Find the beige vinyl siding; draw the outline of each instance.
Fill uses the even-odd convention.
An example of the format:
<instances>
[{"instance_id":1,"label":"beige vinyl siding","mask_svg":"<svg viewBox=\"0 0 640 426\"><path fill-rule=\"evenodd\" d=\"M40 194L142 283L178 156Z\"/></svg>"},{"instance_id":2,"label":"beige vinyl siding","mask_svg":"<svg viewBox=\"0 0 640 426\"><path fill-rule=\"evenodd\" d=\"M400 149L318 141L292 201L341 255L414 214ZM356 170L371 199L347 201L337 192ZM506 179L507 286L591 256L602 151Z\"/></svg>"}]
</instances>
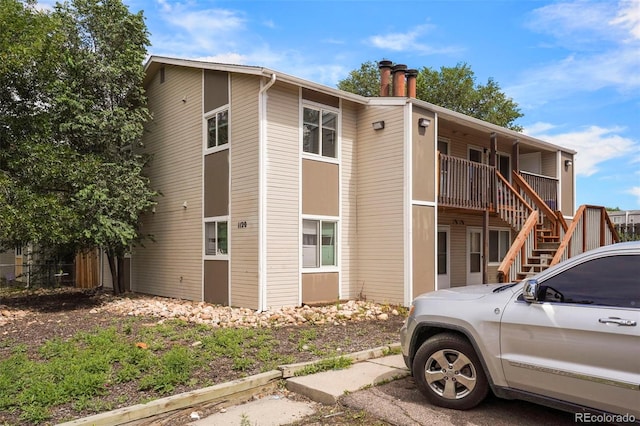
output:
<instances>
[{"instance_id":1,"label":"beige vinyl siding","mask_svg":"<svg viewBox=\"0 0 640 426\"><path fill-rule=\"evenodd\" d=\"M166 81L160 85L158 73L146 89L153 120L147 124L144 139L146 152L152 153L153 157L147 172L153 188L163 194L159 198L155 213L143 216L141 234L152 234L156 242L146 241L144 247L134 248L132 255L132 291L195 300L202 300L202 143L202 105L201 100L202 70L166 66ZM187 209L182 207L186 201Z\"/></svg>"},{"instance_id":2,"label":"beige vinyl siding","mask_svg":"<svg viewBox=\"0 0 640 426\"><path fill-rule=\"evenodd\" d=\"M404 303L404 151L404 107L371 107L362 113L358 134L359 148L357 152L358 166L357 174L358 184L357 204L358 214L358 277L357 294L375 302ZM385 129L377 131L373 130L370 122L385 120Z\"/></svg>"},{"instance_id":3,"label":"beige vinyl siding","mask_svg":"<svg viewBox=\"0 0 640 426\"><path fill-rule=\"evenodd\" d=\"M266 173L267 177L267 198L266 213L267 217L266 244L267 279L266 306L270 308L299 304L299 272L300 247L299 222L299 204L300 144L299 137L299 91L297 87L276 83L267 93L268 98L267 115L268 120Z\"/></svg>"},{"instance_id":4,"label":"beige vinyl siding","mask_svg":"<svg viewBox=\"0 0 640 426\"><path fill-rule=\"evenodd\" d=\"M439 135L449 140L449 155L454 156L459 158L468 159L468 145L478 146L480 144L474 141L470 141L469 138L465 138L461 132L454 132L448 127L438 128Z\"/></svg>"},{"instance_id":5,"label":"beige vinyl siding","mask_svg":"<svg viewBox=\"0 0 640 426\"><path fill-rule=\"evenodd\" d=\"M558 177L557 168L557 152L541 152L541 174L545 176L554 177Z\"/></svg>"},{"instance_id":6,"label":"beige vinyl siding","mask_svg":"<svg viewBox=\"0 0 640 426\"><path fill-rule=\"evenodd\" d=\"M461 212L453 212L449 213L439 210L438 225L448 225L450 228L450 261L451 287L463 286L467 284L467 227L483 228L483 219L482 215L475 215L465 214ZM487 269L487 275L489 283L497 282L497 271L498 265L489 265ZM489 217L489 228L510 228L498 217ZM511 240L513 241L518 234L511 228Z\"/></svg>"},{"instance_id":7,"label":"beige vinyl siding","mask_svg":"<svg viewBox=\"0 0 640 426\"><path fill-rule=\"evenodd\" d=\"M482 216L476 216L459 214L455 216L459 223L464 221L464 225L452 224L443 218L439 218L439 224L451 224L450 229L450 273L451 287L463 286L467 284L467 227L482 227Z\"/></svg>"},{"instance_id":8,"label":"beige vinyl siding","mask_svg":"<svg viewBox=\"0 0 640 426\"><path fill-rule=\"evenodd\" d=\"M341 298L353 298L357 297L358 288L357 259L358 242L357 225L357 169L356 165L357 155L357 123L359 106L343 101L342 109L341 156L341 213L339 243L341 256L339 260L339 264L341 275Z\"/></svg>"},{"instance_id":9,"label":"beige vinyl siding","mask_svg":"<svg viewBox=\"0 0 640 426\"><path fill-rule=\"evenodd\" d=\"M259 226L258 209L259 185L259 144L258 95L260 87L258 77L235 74L231 77L230 143L230 175L231 184L230 207L230 267L231 271L230 282L231 286L230 305L258 309L259 298L258 275ZM241 221L248 225L242 229L235 225Z\"/></svg>"}]
</instances>

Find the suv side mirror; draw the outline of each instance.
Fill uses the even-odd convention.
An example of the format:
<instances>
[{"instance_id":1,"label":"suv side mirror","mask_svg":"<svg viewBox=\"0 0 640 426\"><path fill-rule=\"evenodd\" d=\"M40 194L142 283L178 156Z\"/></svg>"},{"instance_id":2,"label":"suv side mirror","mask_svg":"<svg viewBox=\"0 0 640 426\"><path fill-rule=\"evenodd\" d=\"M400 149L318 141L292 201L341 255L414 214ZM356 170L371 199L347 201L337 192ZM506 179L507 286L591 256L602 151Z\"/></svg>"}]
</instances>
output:
<instances>
[{"instance_id":1,"label":"suv side mirror","mask_svg":"<svg viewBox=\"0 0 640 426\"><path fill-rule=\"evenodd\" d=\"M523 297L526 302L531 303L537 302L539 299L538 295L539 293L539 284L537 280L533 279L530 279L525 282L523 292Z\"/></svg>"}]
</instances>

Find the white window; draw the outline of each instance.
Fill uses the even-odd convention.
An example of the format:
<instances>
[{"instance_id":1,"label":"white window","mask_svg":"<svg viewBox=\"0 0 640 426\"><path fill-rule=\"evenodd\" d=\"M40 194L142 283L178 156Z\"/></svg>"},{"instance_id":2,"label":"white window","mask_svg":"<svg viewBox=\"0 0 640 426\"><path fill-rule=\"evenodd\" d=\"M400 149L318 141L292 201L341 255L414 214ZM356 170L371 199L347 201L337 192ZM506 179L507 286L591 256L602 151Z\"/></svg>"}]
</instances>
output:
<instances>
[{"instance_id":1,"label":"white window","mask_svg":"<svg viewBox=\"0 0 640 426\"><path fill-rule=\"evenodd\" d=\"M304 107L303 112L303 152L331 158L336 158L337 154L337 138L338 134L337 130L338 114L321 108Z\"/></svg>"},{"instance_id":2,"label":"white window","mask_svg":"<svg viewBox=\"0 0 640 426\"><path fill-rule=\"evenodd\" d=\"M501 263L509 249L511 242L510 230L498 229L489 230L489 263Z\"/></svg>"},{"instance_id":3,"label":"white window","mask_svg":"<svg viewBox=\"0 0 640 426\"><path fill-rule=\"evenodd\" d=\"M321 220L312 220L304 219L303 223L302 246L303 268L318 268L324 266L336 266L336 247L337 225L337 221Z\"/></svg>"},{"instance_id":4,"label":"white window","mask_svg":"<svg viewBox=\"0 0 640 426\"><path fill-rule=\"evenodd\" d=\"M213 221L205 221L205 255L210 256L221 256L228 255L228 222L226 221L213 220Z\"/></svg>"},{"instance_id":5,"label":"white window","mask_svg":"<svg viewBox=\"0 0 640 426\"><path fill-rule=\"evenodd\" d=\"M229 109L225 109L215 113L207 117L207 135L206 137L207 149L225 146L229 143Z\"/></svg>"}]
</instances>

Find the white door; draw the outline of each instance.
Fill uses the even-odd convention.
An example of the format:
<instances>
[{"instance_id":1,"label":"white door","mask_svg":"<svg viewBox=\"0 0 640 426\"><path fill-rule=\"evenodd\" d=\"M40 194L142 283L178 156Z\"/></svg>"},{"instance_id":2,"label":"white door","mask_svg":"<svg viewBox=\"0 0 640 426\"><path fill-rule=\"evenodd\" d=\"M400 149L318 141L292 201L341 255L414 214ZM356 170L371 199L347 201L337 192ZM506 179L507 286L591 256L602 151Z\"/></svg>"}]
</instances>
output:
<instances>
[{"instance_id":1,"label":"white door","mask_svg":"<svg viewBox=\"0 0 640 426\"><path fill-rule=\"evenodd\" d=\"M449 246L450 248L449 230L449 226L438 226L437 243L437 257L436 261L437 267L437 289L450 288L450 261Z\"/></svg>"},{"instance_id":2,"label":"white door","mask_svg":"<svg viewBox=\"0 0 640 426\"><path fill-rule=\"evenodd\" d=\"M482 236L482 228L467 228L467 285L482 284L483 277Z\"/></svg>"}]
</instances>

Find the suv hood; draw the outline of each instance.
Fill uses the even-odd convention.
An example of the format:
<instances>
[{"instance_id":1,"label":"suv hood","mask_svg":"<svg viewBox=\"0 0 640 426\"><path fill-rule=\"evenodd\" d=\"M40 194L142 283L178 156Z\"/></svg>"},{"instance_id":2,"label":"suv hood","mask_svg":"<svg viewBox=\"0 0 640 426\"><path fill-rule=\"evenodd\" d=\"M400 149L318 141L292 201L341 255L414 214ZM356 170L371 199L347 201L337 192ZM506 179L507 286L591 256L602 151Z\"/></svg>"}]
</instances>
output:
<instances>
[{"instance_id":1,"label":"suv hood","mask_svg":"<svg viewBox=\"0 0 640 426\"><path fill-rule=\"evenodd\" d=\"M453 300L469 300L478 299L490 294L493 294L496 289L505 286L505 284L484 284L480 285L475 285L458 287L440 290L423 294L417 297L416 299L430 299ZM511 287L505 287L505 290L518 288L518 286L513 286Z\"/></svg>"}]
</instances>

